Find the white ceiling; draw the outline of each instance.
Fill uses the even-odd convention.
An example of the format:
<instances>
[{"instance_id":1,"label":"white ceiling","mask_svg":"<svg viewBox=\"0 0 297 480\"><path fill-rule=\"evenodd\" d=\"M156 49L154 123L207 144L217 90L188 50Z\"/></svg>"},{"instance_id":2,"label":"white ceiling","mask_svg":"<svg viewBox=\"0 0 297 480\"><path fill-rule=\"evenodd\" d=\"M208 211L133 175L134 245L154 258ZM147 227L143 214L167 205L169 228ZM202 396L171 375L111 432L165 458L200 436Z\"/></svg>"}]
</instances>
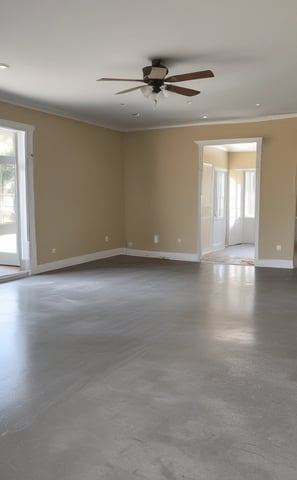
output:
<instances>
[{"instance_id":1,"label":"white ceiling","mask_svg":"<svg viewBox=\"0 0 297 480\"><path fill-rule=\"evenodd\" d=\"M182 0L51 0L2 0L0 20L0 63L10 64L9 70L0 70L0 99L53 112L122 130L260 118L277 115L297 114L296 82L297 78L297 0ZM130 82L95 82L101 76L115 77L142 78L142 67L149 64L152 58L161 58L168 67L170 75L206 69L214 70L215 78L179 83L178 85L200 90L201 94L192 98L192 104L187 103L189 98L168 92L168 97L156 107L138 91L119 96L114 95L117 91L138 85ZM140 116L131 115L139 112Z\"/></svg>"}]
</instances>

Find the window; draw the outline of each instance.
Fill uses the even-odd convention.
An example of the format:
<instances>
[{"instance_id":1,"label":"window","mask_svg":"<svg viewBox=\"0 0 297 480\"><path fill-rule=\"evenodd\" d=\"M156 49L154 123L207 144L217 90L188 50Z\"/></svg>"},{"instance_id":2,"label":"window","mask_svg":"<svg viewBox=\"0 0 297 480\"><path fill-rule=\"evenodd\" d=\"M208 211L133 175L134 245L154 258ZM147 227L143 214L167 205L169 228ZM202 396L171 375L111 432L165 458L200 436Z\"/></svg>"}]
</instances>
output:
<instances>
[{"instance_id":1,"label":"window","mask_svg":"<svg viewBox=\"0 0 297 480\"><path fill-rule=\"evenodd\" d=\"M15 212L16 178L16 136L15 132L4 129L0 131L0 235L3 235L3 231L2 225L15 222Z\"/></svg>"},{"instance_id":2,"label":"window","mask_svg":"<svg viewBox=\"0 0 297 480\"><path fill-rule=\"evenodd\" d=\"M254 218L255 216L255 206L256 176L256 172L255 170L251 170L249 171L245 171L244 174L244 183L245 187L244 192L244 217L249 218Z\"/></svg>"},{"instance_id":3,"label":"window","mask_svg":"<svg viewBox=\"0 0 297 480\"><path fill-rule=\"evenodd\" d=\"M225 193L226 187L226 172L218 170L215 170L214 177L214 217L219 218L224 218L225 216L225 199L226 191Z\"/></svg>"}]
</instances>

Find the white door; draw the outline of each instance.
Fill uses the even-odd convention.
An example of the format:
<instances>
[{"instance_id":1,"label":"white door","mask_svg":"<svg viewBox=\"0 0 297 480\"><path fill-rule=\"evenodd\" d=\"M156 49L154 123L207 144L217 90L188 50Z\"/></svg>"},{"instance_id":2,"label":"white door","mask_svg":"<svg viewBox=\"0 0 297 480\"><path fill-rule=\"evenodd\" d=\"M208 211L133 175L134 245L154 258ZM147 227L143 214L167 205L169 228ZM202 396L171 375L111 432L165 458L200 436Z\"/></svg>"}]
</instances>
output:
<instances>
[{"instance_id":1,"label":"white door","mask_svg":"<svg viewBox=\"0 0 297 480\"><path fill-rule=\"evenodd\" d=\"M213 230L212 251L220 250L225 248L226 242L226 204L227 176L227 172L222 170L214 170L214 182L213 223Z\"/></svg>"},{"instance_id":2,"label":"white door","mask_svg":"<svg viewBox=\"0 0 297 480\"><path fill-rule=\"evenodd\" d=\"M6 265L19 266L20 264L18 241L18 202L17 154L17 140L15 131L0 129L0 265Z\"/></svg>"},{"instance_id":3,"label":"white door","mask_svg":"<svg viewBox=\"0 0 297 480\"><path fill-rule=\"evenodd\" d=\"M251 244L255 243L255 217L256 195L256 172L255 168L250 170L244 170L244 191L243 214L243 243L247 243Z\"/></svg>"},{"instance_id":4,"label":"white door","mask_svg":"<svg viewBox=\"0 0 297 480\"><path fill-rule=\"evenodd\" d=\"M239 244L243 242L243 193L244 179L242 170L229 170L229 214L228 237L228 245L234 245Z\"/></svg>"},{"instance_id":5,"label":"white door","mask_svg":"<svg viewBox=\"0 0 297 480\"><path fill-rule=\"evenodd\" d=\"M203 165L202 181L201 202L201 251L202 255L208 253L212 250L212 235L213 213L213 165L205 163Z\"/></svg>"}]
</instances>

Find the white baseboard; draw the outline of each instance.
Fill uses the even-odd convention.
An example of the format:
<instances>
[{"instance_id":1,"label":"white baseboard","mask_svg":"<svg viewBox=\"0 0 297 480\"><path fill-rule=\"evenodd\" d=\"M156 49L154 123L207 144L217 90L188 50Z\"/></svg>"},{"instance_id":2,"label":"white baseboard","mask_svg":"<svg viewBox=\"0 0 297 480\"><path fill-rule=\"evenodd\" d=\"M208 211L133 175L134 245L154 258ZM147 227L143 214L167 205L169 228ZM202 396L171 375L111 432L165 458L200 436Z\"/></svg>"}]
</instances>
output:
<instances>
[{"instance_id":1,"label":"white baseboard","mask_svg":"<svg viewBox=\"0 0 297 480\"><path fill-rule=\"evenodd\" d=\"M80 264L102 259L111 257L119 255L126 255L126 248L118 248L116 249L106 250L85 255L74 257L69 258L48 263L42 264L37 265L32 274L44 273L45 272L64 268Z\"/></svg>"},{"instance_id":2,"label":"white baseboard","mask_svg":"<svg viewBox=\"0 0 297 480\"><path fill-rule=\"evenodd\" d=\"M28 271L21 271L7 275L1 275L0 278L0 283L7 283L5 282L21 279L27 277L31 273Z\"/></svg>"},{"instance_id":3,"label":"white baseboard","mask_svg":"<svg viewBox=\"0 0 297 480\"><path fill-rule=\"evenodd\" d=\"M258 259L255 266L258 267L278 268L290 269L294 269L294 265L293 260L270 259L269 259Z\"/></svg>"},{"instance_id":4,"label":"white baseboard","mask_svg":"<svg viewBox=\"0 0 297 480\"><path fill-rule=\"evenodd\" d=\"M56 261L37 265L31 273L34 274L43 273L49 271L56 270L77 265L80 264L111 257L119 255L124 255L142 257L165 259L180 261L198 262L199 260L198 254L192 253L166 252L141 250L128 248L118 248L116 249L106 250L89 254ZM256 264L257 267L281 268L290 269L294 268L293 260L269 259L259 259Z\"/></svg>"},{"instance_id":5,"label":"white baseboard","mask_svg":"<svg viewBox=\"0 0 297 480\"><path fill-rule=\"evenodd\" d=\"M212 249L208 249L201 251L201 257L210 253L212 253Z\"/></svg>"},{"instance_id":6,"label":"white baseboard","mask_svg":"<svg viewBox=\"0 0 297 480\"><path fill-rule=\"evenodd\" d=\"M198 260L198 254L188 253L168 252L152 251L140 250L128 248L126 250L126 255L141 257L159 258L166 259L181 261L197 262Z\"/></svg>"}]
</instances>

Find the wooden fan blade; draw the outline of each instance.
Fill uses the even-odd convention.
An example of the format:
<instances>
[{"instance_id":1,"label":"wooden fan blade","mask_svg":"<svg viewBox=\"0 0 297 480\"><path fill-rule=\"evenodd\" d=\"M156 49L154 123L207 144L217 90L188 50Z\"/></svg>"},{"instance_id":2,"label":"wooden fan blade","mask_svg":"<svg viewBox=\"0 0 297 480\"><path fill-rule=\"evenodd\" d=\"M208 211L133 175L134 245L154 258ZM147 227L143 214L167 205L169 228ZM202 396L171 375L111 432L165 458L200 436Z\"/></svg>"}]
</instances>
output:
<instances>
[{"instance_id":1,"label":"wooden fan blade","mask_svg":"<svg viewBox=\"0 0 297 480\"><path fill-rule=\"evenodd\" d=\"M144 83L143 79L131 79L115 78L100 78L95 81L125 81L136 82L140 82Z\"/></svg>"},{"instance_id":2,"label":"wooden fan blade","mask_svg":"<svg viewBox=\"0 0 297 480\"><path fill-rule=\"evenodd\" d=\"M200 91L195 90L177 86L171 85L166 85L165 88L166 90L179 94L191 97L192 96L194 96L200 94Z\"/></svg>"},{"instance_id":3,"label":"wooden fan blade","mask_svg":"<svg viewBox=\"0 0 297 480\"><path fill-rule=\"evenodd\" d=\"M192 80L199 79L214 77L213 71L209 70L203 70L205 71L201 71L183 74L171 76L165 79L166 82L176 82Z\"/></svg>"},{"instance_id":4,"label":"wooden fan blade","mask_svg":"<svg viewBox=\"0 0 297 480\"><path fill-rule=\"evenodd\" d=\"M135 87L121 91L117 92L116 95L127 93L132 91L137 90L142 88L142 86L139 86Z\"/></svg>"}]
</instances>

